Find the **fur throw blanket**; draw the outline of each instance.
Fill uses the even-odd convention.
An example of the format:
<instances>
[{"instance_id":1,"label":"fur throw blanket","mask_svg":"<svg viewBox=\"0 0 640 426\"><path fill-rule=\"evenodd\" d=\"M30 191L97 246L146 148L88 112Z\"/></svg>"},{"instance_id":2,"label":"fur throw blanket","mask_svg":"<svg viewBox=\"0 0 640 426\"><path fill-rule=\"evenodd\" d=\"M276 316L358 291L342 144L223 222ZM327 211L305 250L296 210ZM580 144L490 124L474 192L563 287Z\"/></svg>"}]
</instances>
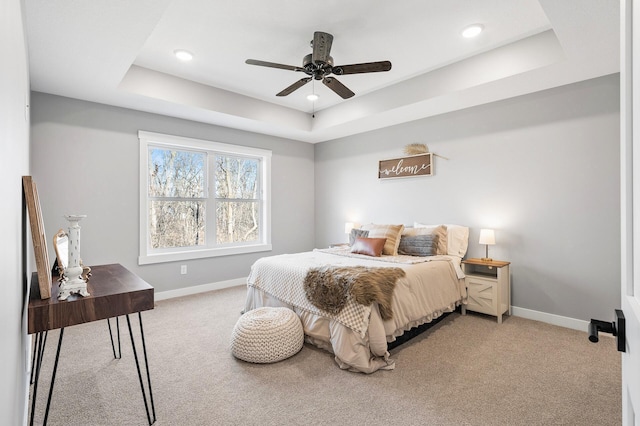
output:
<instances>
[{"instance_id":1,"label":"fur throw blanket","mask_svg":"<svg viewBox=\"0 0 640 426\"><path fill-rule=\"evenodd\" d=\"M313 305L330 313L336 315L342 310L346 303L349 295L358 303L369 307L374 301L378 303L381 316L383 320L391 319L393 315L391 304L394 289L397 280L405 276L405 270L396 267L390 268L383 267L375 268L361 266L341 267L326 266L318 268L313 268L309 270L304 280L304 289L306 297Z\"/></svg>"}]
</instances>

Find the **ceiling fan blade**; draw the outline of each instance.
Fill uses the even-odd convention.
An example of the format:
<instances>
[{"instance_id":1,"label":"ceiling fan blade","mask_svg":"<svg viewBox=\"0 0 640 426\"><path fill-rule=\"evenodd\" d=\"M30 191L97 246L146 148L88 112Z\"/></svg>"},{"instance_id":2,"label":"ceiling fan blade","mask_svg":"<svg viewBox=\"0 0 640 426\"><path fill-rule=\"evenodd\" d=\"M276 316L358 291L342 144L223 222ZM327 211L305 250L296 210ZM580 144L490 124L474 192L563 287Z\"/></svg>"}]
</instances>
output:
<instances>
[{"instance_id":1,"label":"ceiling fan blade","mask_svg":"<svg viewBox=\"0 0 640 426\"><path fill-rule=\"evenodd\" d=\"M341 75L362 73L381 72L388 71L391 69L392 65L390 61L380 61L378 62L365 63L346 65L334 66L332 72L337 75Z\"/></svg>"},{"instance_id":2,"label":"ceiling fan blade","mask_svg":"<svg viewBox=\"0 0 640 426\"><path fill-rule=\"evenodd\" d=\"M352 97L356 94L353 92L336 79L332 77L325 77L322 81L325 85L336 93L344 99L347 99Z\"/></svg>"},{"instance_id":3,"label":"ceiling fan blade","mask_svg":"<svg viewBox=\"0 0 640 426\"><path fill-rule=\"evenodd\" d=\"M329 63L330 54L333 38L332 34L316 31L314 34L313 45L312 60L314 64L323 63Z\"/></svg>"},{"instance_id":4,"label":"ceiling fan blade","mask_svg":"<svg viewBox=\"0 0 640 426\"><path fill-rule=\"evenodd\" d=\"M312 78L310 77L306 77L296 82L283 90L277 94L275 95L278 96L286 96L293 92L294 91L308 83L308 82L312 80Z\"/></svg>"},{"instance_id":5,"label":"ceiling fan blade","mask_svg":"<svg viewBox=\"0 0 640 426\"><path fill-rule=\"evenodd\" d=\"M261 66L281 69L293 71L300 71L305 72L304 68L302 68L295 66L288 65L269 62L258 60L248 59L244 62L247 64Z\"/></svg>"}]
</instances>

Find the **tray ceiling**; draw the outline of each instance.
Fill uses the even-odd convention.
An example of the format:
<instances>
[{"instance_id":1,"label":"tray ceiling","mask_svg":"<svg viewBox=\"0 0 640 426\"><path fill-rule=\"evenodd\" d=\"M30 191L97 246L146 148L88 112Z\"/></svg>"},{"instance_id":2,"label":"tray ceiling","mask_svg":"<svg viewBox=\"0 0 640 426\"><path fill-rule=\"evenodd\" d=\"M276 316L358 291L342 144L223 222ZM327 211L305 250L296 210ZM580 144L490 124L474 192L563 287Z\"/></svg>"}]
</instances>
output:
<instances>
[{"instance_id":1,"label":"tray ceiling","mask_svg":"<svg viewBox=\"0 0 640 426\"><path fill-rule=\"evenodd\" d=\"M25 2L32 90L310 142L320 142L604 75L619 72L619 6L616 0L410 0L399 3L366 0L309 2L243 0L230 2L204 0L156 1L96 0L89 2L32 0ZM247 65L245 59L250 58L298 66L311 50L309 43L315 31L330 32L334 37L331 54L339 65L390 59L393 65L390 72L342 76L338 79L357 94L345 101L316 81L283 98L274 95L302 77L302 73ZM481 23L485 30L475 39L464 39L460 33L466 26ZM172 53L177 49L186 49L195 55L191 62L179 62ZM313 90L321 97L314 104L305 98Z\"/></svg>"}]
</instances>

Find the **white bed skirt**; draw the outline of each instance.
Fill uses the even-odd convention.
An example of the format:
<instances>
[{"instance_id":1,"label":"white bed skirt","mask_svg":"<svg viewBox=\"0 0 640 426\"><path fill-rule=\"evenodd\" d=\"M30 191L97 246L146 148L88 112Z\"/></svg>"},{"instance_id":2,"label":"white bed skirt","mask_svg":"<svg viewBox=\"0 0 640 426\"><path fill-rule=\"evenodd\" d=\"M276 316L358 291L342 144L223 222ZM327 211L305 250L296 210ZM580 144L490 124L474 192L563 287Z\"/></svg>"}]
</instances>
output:
<instances>
[{"instance_id":1,"label":"white bed skirt","mask_svg":"<svg viewBox=\"0 0 640 426\"><path fill-rule=\"evenodd\" d=\"M385 329L376 304L372 307L368 331L364 338L338 322L294 307L258 289L249 286L244 312L263 306L276 307L287 307L293 310L301 319L305 335L305 341L334 354L335 360L340 368L357 372L371 373L381 369L389 370L395 367L395 361L391 359L387 350L387 339L385 333Z\"/></svg>"},{"instance_id":2,"label":"white bed skirt","mask_svg":"<svg viewBox=\"0 0 640 426\"><path fill-rule=\"evenodd\" d=\"M441 255L418 263L407 264L383 262L379 260L350 258L319 252L309 252L290 255L279 255L257 261L248 280L245 312L262 306L285 307L293 310L301 319L305 335L305 341L333 353L340 368L352 371L371 373L381 369L394 369L395 363L389 356L387 344L412 328L432 321L446 312L451 312L461 303L466 303L467 295L463 277L459 276L456 267L460 260ZM376 302L371 306L370 313L365 319L364 328L346 326L344 321L304 307L290 298L291 286L303 285L291 276L304 276L304 269L316 265L334 264L344 266L362 265L373 267L400 267L406 271L406 277L397 280L392 303L393 318L383 322ZM263 281L277 285L262 289ZM268 262L268 268L262 268L264 262ZM271 292L284 290L281 295ZM259 262L261 268L255 267ZM258 273L260 269L267 272Z\"/></svg>"}]
</instances>

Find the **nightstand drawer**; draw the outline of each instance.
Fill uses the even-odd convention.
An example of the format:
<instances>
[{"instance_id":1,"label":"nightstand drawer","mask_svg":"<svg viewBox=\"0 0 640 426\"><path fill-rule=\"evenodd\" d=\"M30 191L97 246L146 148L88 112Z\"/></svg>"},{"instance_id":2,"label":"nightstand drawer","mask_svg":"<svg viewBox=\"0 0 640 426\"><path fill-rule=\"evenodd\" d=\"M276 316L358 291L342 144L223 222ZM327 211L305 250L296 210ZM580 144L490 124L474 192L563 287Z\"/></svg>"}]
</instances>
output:
<instances>
[{"instance_id":1,"label":"nightstand drawer","mask_svg":"<svg viewBox=\"0 0 640 426\"><path fill-rule=\"evenodd\" d=\"M498 315L497 294L497 284L496 280L483 278L475 276L467 276L466 282L468 293L468 303L466 309L491 315Z\"/></svg>"}]
</instances>

